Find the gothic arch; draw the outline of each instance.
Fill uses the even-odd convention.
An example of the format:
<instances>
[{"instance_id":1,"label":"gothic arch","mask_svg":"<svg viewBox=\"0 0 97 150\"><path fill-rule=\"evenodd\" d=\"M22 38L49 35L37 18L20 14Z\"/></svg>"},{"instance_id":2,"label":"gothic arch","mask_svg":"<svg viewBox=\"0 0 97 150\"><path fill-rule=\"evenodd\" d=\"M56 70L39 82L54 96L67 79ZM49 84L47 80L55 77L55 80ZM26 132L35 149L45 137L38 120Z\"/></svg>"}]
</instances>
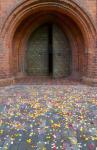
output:
<instances>
[{"instance_id":1,"label":"gothic arch","mask_svg":"<svg viewBox=\"0 0 97 150\"><path fill-rule=\"evenodd\" d=\"M44 0L41 2L38 0L32 1L28 0L30 1L25 1L15 8L10 14L4 24L1 33L3 41L4 41L3 44L4 49L8 50L9 52L9 74L12 74L11 66L12 62L10 61L14 60L10 58L12 58L13 49L13 45L12 42L16 32L22 22L27 19L30 15L34 16L40 13L41 13L44 15L45 13L49 14L50 13L55 14L59 14L62 16L64 16L65 15L73 20L81 32L82 35L84 40L85 45L85 49L84 49L87 56L87 72L86 76L89 77L93 76L92 75L93 69L92 71L93 63L93 58L95 54L95 48L96 38L95 38L97 33L95 25L86 12L80 7L75 3L73 1L69 1L65 0L64 1L56 0L51 1L51 0L48 1ZM91 59L91 61L88 60ZM8 38L9 37L11 38Z\"/></svg>"}]
</instances>

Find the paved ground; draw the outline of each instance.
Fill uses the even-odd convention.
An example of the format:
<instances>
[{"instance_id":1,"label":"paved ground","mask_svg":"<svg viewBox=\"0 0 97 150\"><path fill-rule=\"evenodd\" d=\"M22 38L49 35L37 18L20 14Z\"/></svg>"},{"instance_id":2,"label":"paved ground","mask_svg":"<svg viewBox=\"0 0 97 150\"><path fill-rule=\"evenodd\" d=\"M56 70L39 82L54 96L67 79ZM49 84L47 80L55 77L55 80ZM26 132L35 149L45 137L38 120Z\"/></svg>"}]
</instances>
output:
<instances>
[{"instance_id":1,"label":"paved ground","mask_svg":"<svg viewBox=\"0 0 97 150\"><path fill-rule=\"evenodd\" d=\"M72 85L69 84L65 85L52 85L19 85L0 88L0 150L96 150L97 144L97 87L91 87L83 85L78 84Z\"/></svg>"}]
</instances>

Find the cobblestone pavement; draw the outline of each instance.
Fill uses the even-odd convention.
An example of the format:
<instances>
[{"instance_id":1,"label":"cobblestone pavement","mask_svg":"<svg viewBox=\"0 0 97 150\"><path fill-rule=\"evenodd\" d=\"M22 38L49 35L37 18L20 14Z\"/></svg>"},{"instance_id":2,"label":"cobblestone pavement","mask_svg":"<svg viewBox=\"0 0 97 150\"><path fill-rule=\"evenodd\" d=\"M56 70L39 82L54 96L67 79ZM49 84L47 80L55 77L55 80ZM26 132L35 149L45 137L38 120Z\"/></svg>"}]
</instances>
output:
<instances>
[{"instance_id":1,"label":"cobblestone pavement","mask_svg":"<svg viewBox=\"0 0 97 150\"><path fill-rule=\"evenodd\" d=\"M0 88L0 150L96 150L97 148L97 87L91 87L83 85L78 84L76 85L22 85L18 85Z\"/></svg>"}]
</instances>

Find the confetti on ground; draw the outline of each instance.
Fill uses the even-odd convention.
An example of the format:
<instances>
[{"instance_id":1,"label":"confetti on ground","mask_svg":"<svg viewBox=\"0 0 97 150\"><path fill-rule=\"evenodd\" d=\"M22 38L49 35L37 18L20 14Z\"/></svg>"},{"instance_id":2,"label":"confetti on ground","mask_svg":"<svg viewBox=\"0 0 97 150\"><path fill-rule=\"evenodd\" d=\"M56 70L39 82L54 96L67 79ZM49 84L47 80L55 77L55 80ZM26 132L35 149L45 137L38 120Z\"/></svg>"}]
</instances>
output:
<instances>
[{"instance_id":1,"label":"confetti on ground","mask_svg":"<svg viewBox=\"0 0 97 150\"><path fill-rule=\"evenodd\" d=\"M19 85L0 88L0 150L96 150L97 148L97 87L91 87L79 84L79 85L39 85Z\"/></svg>"}]
</instances>

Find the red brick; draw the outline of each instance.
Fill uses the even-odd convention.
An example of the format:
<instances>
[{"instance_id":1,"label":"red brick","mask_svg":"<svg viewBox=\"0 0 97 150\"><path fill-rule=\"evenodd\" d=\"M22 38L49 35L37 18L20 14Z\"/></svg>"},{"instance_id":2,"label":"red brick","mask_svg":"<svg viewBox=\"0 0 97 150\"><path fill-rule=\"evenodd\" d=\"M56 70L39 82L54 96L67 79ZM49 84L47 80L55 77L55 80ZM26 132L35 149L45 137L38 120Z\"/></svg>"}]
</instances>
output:
<instances>
[{"instance_id":1,"label":"red brick","mask_svg":"<svg viewBox=\"0 0 97 150\"><path fill-rule=\"evenodd\" d=\"M78 73L82 80L83 79L90 82L97 82L97 0L48 0L48 2L45 0L32 1L28 0L2 0L0 1L1 5L1 10L0 33L0 37L1 35L0 42L0 79L4 78L8 78L15 77L19 74L20 70L21 60L25 55L25 51L27 47L27 40L29 37L32 31L33 31L39 26L47 21L51 21L57 23L62 29L66 34L69 39L72 51L72 75L78 75ZM40 7L35 7L36 3ZM44 6L44 3L46 3L46 6Z\"/></svg>"}]
</instances>

